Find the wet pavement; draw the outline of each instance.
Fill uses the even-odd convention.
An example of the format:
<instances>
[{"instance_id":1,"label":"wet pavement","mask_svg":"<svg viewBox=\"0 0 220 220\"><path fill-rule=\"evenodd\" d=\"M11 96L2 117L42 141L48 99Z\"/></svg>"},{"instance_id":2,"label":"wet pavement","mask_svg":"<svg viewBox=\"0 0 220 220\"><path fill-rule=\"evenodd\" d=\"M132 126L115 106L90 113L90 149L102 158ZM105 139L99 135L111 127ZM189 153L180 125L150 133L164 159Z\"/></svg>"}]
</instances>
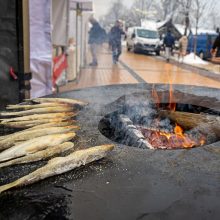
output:
<instances>
[{"instance_id":1,"label":"wet pavement","mask_svg":"<svg viewBox=\"0 0 220 220\"><path fill-rule=\"evenodd\" d=\"M60 92L70 91L74 89L84 88L96 86L123 84L143 83L166 84L175 84L184 85L199 86L215 88L220 88L220 81L219 74L215 74L214 69L211 74L210 70L205 71L200 68L195 66L194 69L187 65L183 65L177 62L175 63L166 63L165 59L161 57L156 57L155 55L137 54L131 52L127 52L125 48L122 55L120 58L120 62L115 66L112 62L111 52L104 47L100 52L99 57L99 65L96 67L92 67L86 66L81 72L77 80L59 88Z\"/></svg>"}]
</instances>

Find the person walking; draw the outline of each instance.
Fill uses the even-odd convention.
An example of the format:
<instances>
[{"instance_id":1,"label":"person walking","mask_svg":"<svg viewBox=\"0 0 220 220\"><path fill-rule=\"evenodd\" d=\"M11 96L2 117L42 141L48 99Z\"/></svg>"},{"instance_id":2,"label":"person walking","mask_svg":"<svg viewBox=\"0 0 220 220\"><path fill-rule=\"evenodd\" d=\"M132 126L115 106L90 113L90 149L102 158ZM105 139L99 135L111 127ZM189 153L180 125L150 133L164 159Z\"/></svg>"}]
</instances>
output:
<instances>
[{"instance_id":1,"label":"person walking","mask_svg":"<svg viewBox=\"0 0 220 220\"><path fill-rule=\"evenodd\" d=\"M165 54L167 62L169 62L172 50L174 46L175 40L173 36L172 35L170 30L169 29L164 39L165 50Z\"/></svg>"},{"instance_id":2,"label":"person walking","mask_svg":"<svg viewBox=\"0 0 220 220\"><path fill-rule=\"evenodd\" d=\"M112 56L113 62L115 65L118 61L119 57L120 56L122 52L121 37L123 35L125 35L125 33L122 28L122 22L119 20L118 19L115 23L115 25L111 28L109 36L109 40L112 50Z\"/></svg>"},{"instance_id":3,"label":"person walking","mask_svg":"<svg viewBox=\"0 0 220 220\"><path fill-rule=\"evenodd\" d=\"M104 39L104 35L105 31L96 20L95 18L91 17L89 20L92 26L89 32L89 40L88 42L90 46L90 49L92 57L92 62L88 65L93 66L97 66L98 64L97 55L98 47L103 43Z\"/></svg>"},{"instance_id":4,"label":"person walking","mask_svg":"<svg viewBox=\"0 0 220 220\"><path fill-rule=\"evenodd\" d=\"M213 44L211 51L211 55L214 57L220 57L220 32L219 34L216 38Z\"/></svg>"},{"instance_id":5,"label":"person walking","mask_svg":"<svg viewBox=\"0 0 220 220\"><path fill-rule=\"evenodd\" d=\"M184 56L186 55L188 44L188 39L186 35L184 35L180 38L179 43L179 62L181 58L181 62L183 62Z\"/></svg>"}]
</instances>

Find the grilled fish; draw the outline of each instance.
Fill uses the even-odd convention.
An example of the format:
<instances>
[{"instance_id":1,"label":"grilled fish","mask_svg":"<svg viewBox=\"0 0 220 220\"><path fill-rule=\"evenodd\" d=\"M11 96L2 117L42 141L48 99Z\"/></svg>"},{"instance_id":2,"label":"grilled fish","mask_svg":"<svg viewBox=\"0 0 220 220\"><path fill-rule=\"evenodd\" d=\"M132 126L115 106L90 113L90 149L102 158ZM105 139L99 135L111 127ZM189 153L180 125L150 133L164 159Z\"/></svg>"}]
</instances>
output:
<instances>
[{"instance_id":1,"label":"grilled fish","mask_svg":"<svg viewBox=\"0 0 220 220\"><path fill-rule=\"evenodd\" d=\"M78 100L74 99L60 98L37 98L30 100L38 103L45 103L52 102L65 103L73 105L77 105L84 106L88 104L89 103Z\"/></svg>"},{"instance_id":2,"label":"grilled fish","mask_svg":"<svg viewBox=\"0 0 220 220\"><path fill-rule=\"evenodd\" d=\"M56 134L63 134L69 132L78 130L80 128L77 126L67 126L65 127L57 127L45 128L34 130L26 130L16 133L10 135L6 138L4 140L0 140L0 151L4 150L13 146L14 144L15 146L16 141L25 141L30 140L34 138L43 136L47 135Z\"/></svg>"},{"instance_id":3,"label":"grilled fish","mask_svg":"<svg viewBox=\"0 0 220 220\"><path fill-rule=\"evenodd\" d=\"M66 121L66 120L70 120L69 116L64 118L60 118L48 119L44 119L28 121L9 122L0 123L1 124L5 126L5 127L16 128L29 128L40 125L50 123L62 123Z\"/></svg>"},{"instance_id":4,"label":"grilled fish","mask_svg":"<svg viewBox=\"0 0 220 220\"><path fill-rule=\"evenodd\" d=\"M66 121L65 121L57 123L58 122L44 123L46 124L37 125L33 127L26 129L27 130L35 130L40 128L44 128L59 127L64 127L74 125L76 125L76 121L71 119ZM0 138L1 140L1 136Z\"/></svg>"},{"instance_id":5,"label":"grilled fish","mask_svg":"<svg viewBox=\"0 0 220 220\"><path fill-rule=\"evenodd\" d=\"M2 124L13 121L30 121L35 120L46 119L67 118L67 117L69 118L73 117L77 115L77 113L73 113L67 112L69 113L59 113L43 114L37 114L25 116L12 118L2 119L0 119L1 120L1 124Z\"/></svg>"},{"instance_id":6,"label":"grilled fish","mask_svg":"<svg viewBox=\"0 0 220 220\"><path fill-rule=\"evenodd\" d=\"M45 108L50 107L65 106L70 104L62 103L54 103L50 102L52 103L47 103L35 104L19 105L21 104L15 105L10 105L6 106L6 109L9 110L24 110L22 109L28 110L38 108Z\"/></svg>"},{"instance_id":7,"label":"grilled fish","mask_svg":"<svg viewBox=\"0 0 220 220\"><path fill-rule=\"evenodd\" d=\"M69 112L73 112L73 110L74 110L72 106L59 106L55 107L39 108L27 110L15 112L2 112L1 111L0 116L22 116L36 114L53 113L58 113Z\"/></svg>"},{"instance_id":8,"label":"grilled fish","mask_svg":"<svg viewBox=\"0 0 220 220\"><path fill-rule=\"evenodd\" d=\"M80 128L78 125L78 129L77 129L77 125L75 120L68 120L70 121L58 122L60 123L54 122L48 123L34 126L29 128L27 128L23 130L19 131L15 133L10 134L2 136L0 136L0 141L7 138L14 136L16 134L20 134L24 132L25 131L30 131L42 129L49 128L58 127L75 126L76 126L76 130L81 129Z\"/></svg>"},{"instance_id":9,"label":"grilled fish","mask_svg":"<svg viewBox=\"0 0 220 220\"><path fill-rule=\"evenodd\" d=\"M21 143L14 146L0 153L0 162L5 161L12 159L30 154L32 154L38 151L43 150L49 147L52 147L70 140L74 138L75 137L75 133L73 132L68 132L70 133L62 134L56 134L43 136L35 138L32 139Z\"/></svg>"},{"instance_id":10,"label":"grilled fish","mask_svg":"<svg viewBox=\"0 0 220 220\"><path fill-rule=\"evenodd\" d=\"M57 157L53 159L50 160L46 165L27 175L13 182L6 185L0 186L0 193L9 189L20 186L31 184L49 177L67 172L73 169L100 159L106 156L108 152L112 151L114 147L114 145L101 145L103 146L98 146L89 148L87 149L76 151L65 157Z\"/></svg>"},{"instance_id":11,"label":"grilled fish","mask_svg":"<svg viewBox=\"0 0 220 220\"><path fill-rule=\"evenodd\" d=\"M65 142L65 143L58 145L57 145L52 148L48 148L44 150L22 157L8 161L9 162L0 163L0 168L1 168L13 165L29 163L38 161L46 159L55 155L60 154L64 152L73 148L74 146L75 145L71 142Z\"/></svg>"}]
</instances>

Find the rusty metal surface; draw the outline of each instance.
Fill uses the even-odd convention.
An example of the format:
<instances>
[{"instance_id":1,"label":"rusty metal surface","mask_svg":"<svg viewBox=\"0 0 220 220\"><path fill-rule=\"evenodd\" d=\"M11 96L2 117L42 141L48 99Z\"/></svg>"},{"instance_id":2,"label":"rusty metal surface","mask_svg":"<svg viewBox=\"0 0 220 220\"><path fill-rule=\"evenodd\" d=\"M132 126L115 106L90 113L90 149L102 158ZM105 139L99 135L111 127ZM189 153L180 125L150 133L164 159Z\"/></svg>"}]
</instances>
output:
<instances>
[{"instance_id":1,"label":"rusty metal surface","mask_svg":"<svg viewBox=\"0 0 220 220\"><path fill-rule=\"evenodd\" d=\"M220 169L220 142L212 145L188 150L171 150L167 151L159 150L143 150L116 144L116 149L106 158L100 161L56 177L49 178L33 185L3 193L0 197L0 219L75 219L79 220L90 219L110 219L130 220L137 219L170 219L219 219L220 213L220 189L219 185ZM104 115L118 108L119 103L114 101L123 95L140 92L147 95L151 94L151 85L142 84L134 85L97 87L60 94L59 97L76 98L84 100L90 103L80 114L77 118L82 129L78 134L77 143L78 148L111 142L100 133L98 129L99 122ZM213 105L215 109L219 107L218 90L198 87L191 88L176 86L176 90L185 94L182 100L189 101L191 97L197 96L197 102L206 105ZM16 166L0 170L0 180L1 184L17 179L45 163L41 162L28 165ZM167 86L161 85L158 90L163 91L167 90Z\"/></svg>"}]
</instances>

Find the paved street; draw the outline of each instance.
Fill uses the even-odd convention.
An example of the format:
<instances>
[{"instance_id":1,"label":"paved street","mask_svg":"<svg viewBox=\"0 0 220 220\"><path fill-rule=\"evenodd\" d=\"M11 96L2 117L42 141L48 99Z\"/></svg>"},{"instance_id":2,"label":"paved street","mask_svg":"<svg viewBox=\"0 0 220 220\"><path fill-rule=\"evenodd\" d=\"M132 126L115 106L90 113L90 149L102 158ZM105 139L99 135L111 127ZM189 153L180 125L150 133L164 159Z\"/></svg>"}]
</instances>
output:
<instances>
[{"instance_id":1,"label":"paved street","mask_svg":"<svg viewBox=\"0 0 220 220\"><path fill-rule=\"evenodd\" d=\"M209 87L216 88L220 88L220 81L215 80L208 76L204 76L197 71L195 72L182 68L179 64L166 63L162 57L157 57L153 55L137 54L131 53L133 52L128 52L124 49L122 56L120 58L120 62L116 65L112 65L111 53L107 49L103 48L99 55L99 63L98 67L90 67L88 66L82 70L76 82L72 82L62 87L58 90L61 92L82 88L98 86L116 84L142 83L167 84L171 83L174 84L178 84Z\"/></svg>"}]
</instances>

